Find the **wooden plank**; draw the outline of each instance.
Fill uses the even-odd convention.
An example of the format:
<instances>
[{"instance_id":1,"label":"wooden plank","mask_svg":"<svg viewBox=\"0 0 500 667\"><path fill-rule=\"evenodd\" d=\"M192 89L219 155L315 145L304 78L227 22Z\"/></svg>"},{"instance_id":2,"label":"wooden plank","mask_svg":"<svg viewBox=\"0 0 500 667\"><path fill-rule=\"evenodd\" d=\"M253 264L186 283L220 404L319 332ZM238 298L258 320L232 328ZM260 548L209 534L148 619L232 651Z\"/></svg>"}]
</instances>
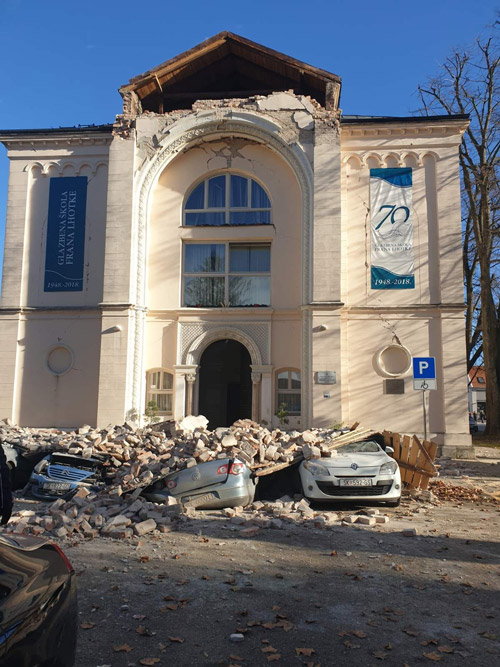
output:
<instances>
[{"instance_id":1,"label":"wooden plank","mask_svg":"<svg viewBox=\"0 0 500 667\"><path fill-rule=\"evenodd\" d=\"M427 447L424 446L416 435L414 434L413 439L424 455L425 460L426 459L430 469L435 470L434 461L435 453L437 449L437 444L426 441L427 445L435 445L434 451L434 455L432 458L430 455Z\"/></svg>"},{"instance_id":2,"label":"wooden plank","mask_svg":"<svg viewBox=\"0 0 500 667\"><path fill-rule=\"evenodd\" d=\"M396 453L399 458L401 457L401 445L402 447L401 436L398 434L394 436L393 441L393 447L395 451L395 455L396 455Z\"/></svg>"},{"instance_id":3,"label":"wooden plank","mask_svg":"<svg viewBox=\"0 0 500 667\"><path fill-rule=\"evenodd\" d=\"M409 466L415 469L417 463L417 459L420 451L418 446L413 439L408 436L403 436L410 441L408 458L407 462ZM418 480L414 473L409 481L410 488L418 488Z\"/></svg>"},{"instance_id":4,"label":"wooden plank","mask_svg":"<svg viewBox=\"0 0 500 667\"><path fill-rule=\"evenodd\" d=\"M331 439L329 443L325 443L328 450L332 450L344 444L348 444L354 442L366 440L371 436L378 432L370 429L358 429L355 431L349 432L336 437Z\"/></svg>"},{"instance_id":5,"label":"wooden plank","mask_svg":"<svg viewBox=\"0 0 500 667\"><path fill-rule=\"evenodd\" d=\"M408 462L408 455L410 448L411 439L406 435L403 439L403 443L401 446L401 452L398 459L397 458L398 463L403 463L406 465ZM401 475L403 482L409 482L413 476L413 473L403 466L403 474Z\"/></svg>"},{"instance_id":6,"label":"wooden plank","mask_svg":"<svg viewBox=\"0 0 500 667\"><path fill-rule=\"evenodd\" d=\"M413 478L413 486L418 489L421 485L424 478L422 474L419 470L425 470L425 464L423 461L423 457L421 452L419 448L415 445L413 445L416 452L415 468L415 472Z\"/></svg>"},{"instance_id":7,"label":"wooden plank","mask_svg":"<svg viewBox=\"0 0 500 667\"><path fill-rule=\"evenodd\" d=\"M424 441L423 444L424 448L427 452L433 463L435 459L438 446L436 442L430 441Z\"/></svg>"},{"instance_id":8,"label":"wooden plank","mask_svg":"<svg viewBox=\"0 0 500 667\"><path fill-rule=\"evenodd\" d=\"M395 434L390 431L383 431L384 440L384 444L393 448L394 450L394 454L393 458L398 459L400 455L400 438L399 434Z\"/></svg>"},{"instance_id":9,"label":"wooden plank","mask_svg":"<svg viewBox=\"0 0 500 667\"><path fill-rule=\"evenodd\" d=\"M423 446L427 452L432 461L434 461L436 454L438 445L434 442L424 441ZM429 486L430 478L425 478L422 483L421 488L426 490ZM433 469L436 469L435 465Z\"/></svg>"},{"instance_id":10,"label":"wooden plank","mask_svg":"<svg viewBox=\"0 0 500 667\"><path fill-rule=\"evenodd\" d=\"M407 467L411 443L411 439L408 435L404 435L402 444L401 449L400 459L401 463L406 464L403 468L403 481L410 485L413 475L413 471Z\"/></svg>"},{"instance_id":11,"label":"wooden plank","mask_svg":"<svg viewBox=\"0 0 500 667\"><path fill-rule=\"evenodd\" d=\"M427 470L419 467L411 466L407 463L398 462L399 467L409 471L415 472L415 471L422 475L428 478L434 477L438 475L438 473Z\"/></svg>"},{"instance_id":12,"label":"wooden plank","mask_svg":"<svg viewBox=\"0 0 500 667\"><path fill-rule=\"evenodd\" d=\"M291 462L285 462L260 469L255 472L255 477L260 477L268 475L291 466L296 463L304 457L301 456L300 458L296 458Z\"/></svg>"}]
</instances>

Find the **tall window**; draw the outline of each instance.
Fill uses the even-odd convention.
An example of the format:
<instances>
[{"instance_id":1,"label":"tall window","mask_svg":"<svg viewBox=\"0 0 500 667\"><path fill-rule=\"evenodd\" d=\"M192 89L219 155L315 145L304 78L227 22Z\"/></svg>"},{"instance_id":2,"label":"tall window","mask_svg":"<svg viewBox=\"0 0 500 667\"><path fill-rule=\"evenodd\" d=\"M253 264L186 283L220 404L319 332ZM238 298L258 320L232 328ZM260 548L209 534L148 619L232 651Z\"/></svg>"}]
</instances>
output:
<instances>
[{"instance_id":1,"label":"tall window","mask_svg":"<svg viewBox=\"0 0 500 667\"><path fill-rule=\"evenodd\" d=\"M194 188L187 198L184 213L184 225L189 226L257 225L270 224L271 220L271 205L269 197L263 188L257 182L252 179L233 174L221 174L205 180Z\"/></svg>"},{"instance_id":2,"label":"tall window","mask_svg":"<svg viewBox=\"0 0 500 667\"><path fill-rule=\"evenodd\" d=\"M276 401L276 407L279 408L284 404L284 408L290 416L300 416L301 412L301 375L299 371L293 370L281 370L276 373L276 388L277 392Z\"/></svg>"},{"instance_id":3,"label":"tall window","mask_svg":"<svg viewBox=\"0 0 500 667\"><path fill-rule=\"evenodd\" d=\"M158 415L167 416L173 415L173 374L166 370L162 369L154 369L147 372L147 398L146 403L154 402L156 406Z\"/></svg>"},{"instance_id":4,"label":"tall window","mask_svg":"<svg viewBox=\"0 0 500 667\"><path fill-rule=\"evenodd\" d=\"M187 243L184 247L184 307L237 307L270 306L270 244L230 243L213 244L209 243Z\"/></svg>"}]
</instances>

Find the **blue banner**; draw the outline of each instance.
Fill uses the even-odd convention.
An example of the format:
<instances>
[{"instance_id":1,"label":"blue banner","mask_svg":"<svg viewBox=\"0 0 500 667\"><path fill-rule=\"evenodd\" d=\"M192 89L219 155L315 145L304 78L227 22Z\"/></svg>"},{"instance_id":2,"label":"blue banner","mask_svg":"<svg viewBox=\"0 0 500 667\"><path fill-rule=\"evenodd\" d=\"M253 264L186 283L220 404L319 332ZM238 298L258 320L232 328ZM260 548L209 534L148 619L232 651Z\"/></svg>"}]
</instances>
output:
<instances>
[{"instance_id":1,"label":"blue banner","mask_svg":"<svg viewBox=\"0 0 500 667\"><path fill-rule=\"evenodd\" d=\"M371 245L371 289L415 289L413 244L412 174L412 168L379 168L370 170Z\"/></svg>"},{"instance_id":2,"label":"blue banner","mask_svg":"<svg viewBox=\"0 0 500 667\"><path fill-rule=\"evenodd\" d=\"M87 177L58 177L50 179L44 283L44 292L83 291L83 286L85 232L87 185Z\"/></svg>"}]
</instances>

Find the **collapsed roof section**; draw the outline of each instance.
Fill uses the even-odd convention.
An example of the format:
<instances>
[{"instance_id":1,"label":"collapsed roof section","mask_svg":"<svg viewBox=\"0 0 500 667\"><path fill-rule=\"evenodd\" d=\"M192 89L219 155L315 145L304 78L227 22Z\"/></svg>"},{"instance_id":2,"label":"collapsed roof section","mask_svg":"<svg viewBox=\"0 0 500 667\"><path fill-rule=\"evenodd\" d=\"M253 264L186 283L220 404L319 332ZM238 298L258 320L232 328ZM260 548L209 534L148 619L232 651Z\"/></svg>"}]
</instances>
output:
<instances>
[{"instance_id":1,"label":"collapsed roof section","mask_svg":"<svg viewBox=\"0 0 500 667\"><path fill-rule=\"evenodd\" d=\"M135 99L134 107L139 110L163 113L179 109L190 109L195 101L203 99L238 98L269 94L273 92L291 90L296 94L310 96L328 110L337 110L339 101L341 85L341 77L307 64L229 32L224 31L189 50L130 80L128 84L118 89L124 100L124 108L130 105L130 96Z\"/></svg>"}]
</instances>

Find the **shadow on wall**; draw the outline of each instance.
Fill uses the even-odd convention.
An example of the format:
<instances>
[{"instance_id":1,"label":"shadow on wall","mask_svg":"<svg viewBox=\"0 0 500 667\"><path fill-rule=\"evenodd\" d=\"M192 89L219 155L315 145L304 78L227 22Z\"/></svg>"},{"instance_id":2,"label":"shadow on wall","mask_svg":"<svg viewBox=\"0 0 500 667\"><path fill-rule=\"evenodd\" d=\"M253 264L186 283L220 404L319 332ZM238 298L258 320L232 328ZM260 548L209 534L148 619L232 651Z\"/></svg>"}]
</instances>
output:
<instances>
[{"instance_id":1,"label":"shadow on wall","mask_svg":"<svg viewBox=\"0 0 500 667\"><path fill-rule=\"evenodd\" d=\"M18 365L20 376L16 401L18 408L16 421L22 426L43 427L74 427L85 423L95 426L97 419L97 411L99 376L100 342L100 320L81 320L77 319L64 321L55 318L48 320L28 319L25 323L24 337L19 343L20 348Z\"/></svg>"}]
</instances>

